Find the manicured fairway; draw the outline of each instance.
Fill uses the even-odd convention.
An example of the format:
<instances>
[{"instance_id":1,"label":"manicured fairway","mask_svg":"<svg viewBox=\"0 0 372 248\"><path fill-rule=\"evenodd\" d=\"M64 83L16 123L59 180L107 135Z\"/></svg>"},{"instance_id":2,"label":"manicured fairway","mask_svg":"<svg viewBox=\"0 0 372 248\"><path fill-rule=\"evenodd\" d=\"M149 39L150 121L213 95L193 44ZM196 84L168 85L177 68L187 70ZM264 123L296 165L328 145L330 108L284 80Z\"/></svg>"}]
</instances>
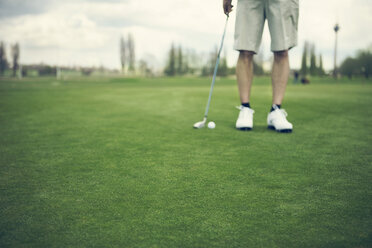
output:
<instances>
[{"instance_id":1,"label":"manicured fairway","mask_svg":"<svg viewBox=\"0 0 372 248\"><path fill-rule=\"evenodd\" d=\"M372 82L336 82L320 79L309 85L289 85L284 106L294 127L293 134L280 134L266 129L266 116L270 106L271 90L269 78L259 78L254 81L252 107L256 111L253 132L243 132L233 129L238 112L235 107L239 103L234 79L217 80L209 118L217 123L216 129L192 130L193 123L202 119L209 89L210 79L177 78L157 79L92 79L59 81L47 79L0 80L0 247L372 247Z\"/></svg>"}]
</instances>

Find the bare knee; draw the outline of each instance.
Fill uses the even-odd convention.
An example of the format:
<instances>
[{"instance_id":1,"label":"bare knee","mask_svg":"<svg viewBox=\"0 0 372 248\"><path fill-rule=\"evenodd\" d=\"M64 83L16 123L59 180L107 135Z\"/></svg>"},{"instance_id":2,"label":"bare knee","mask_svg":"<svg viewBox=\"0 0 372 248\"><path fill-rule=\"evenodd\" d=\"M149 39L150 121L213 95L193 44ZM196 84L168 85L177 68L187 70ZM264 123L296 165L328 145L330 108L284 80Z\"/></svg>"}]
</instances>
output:
<instances>
[{"instance_id":1,"label":"bare knee","mask_svg":"<svg viewBox=\"0 0 372 248\"><path fill-rule=\"evenodd\" d=\"M284 50L282 51L275 51L274 54L274 59L276 60L280 60L287 59L288 57L288 50Z\"/></svg>"},{"instance_id":2,"label":"bare knee","mask_svg":"<svg viewBox=\"0 0 372 248\"><path fill-rule=\"evenodd\" d=\"M244 61L245 62L251 62L253 59L253 57L255 53L251 51L249 51L241 50L239 54L239 59Z\"/></svg>"}]
</instances>

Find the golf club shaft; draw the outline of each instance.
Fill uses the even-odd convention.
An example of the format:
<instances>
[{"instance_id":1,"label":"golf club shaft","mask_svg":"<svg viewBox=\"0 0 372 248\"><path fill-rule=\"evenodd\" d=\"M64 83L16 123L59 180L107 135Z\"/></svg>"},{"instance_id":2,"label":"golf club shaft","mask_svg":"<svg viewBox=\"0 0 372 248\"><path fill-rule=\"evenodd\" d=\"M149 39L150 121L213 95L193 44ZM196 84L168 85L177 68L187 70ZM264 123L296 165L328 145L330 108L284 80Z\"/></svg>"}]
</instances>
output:
<instances>
[{"instance_id":1,"label":"golf club shaft","mask_svg":"<svg viewBox=\"0 0 372 248\"><path fill-rule=\"evenodd\" d=\"M223 34L220 47L217 58L214 70L214 72L211 87L210 89L209 96L206 108L204 117L207 118L210 104L212 94L215 82L217 72L219 64L221 51L222 51L224 40L225 35L228 21L229 16L227 16L226 20Z\"/></svg>"}]
</instances>

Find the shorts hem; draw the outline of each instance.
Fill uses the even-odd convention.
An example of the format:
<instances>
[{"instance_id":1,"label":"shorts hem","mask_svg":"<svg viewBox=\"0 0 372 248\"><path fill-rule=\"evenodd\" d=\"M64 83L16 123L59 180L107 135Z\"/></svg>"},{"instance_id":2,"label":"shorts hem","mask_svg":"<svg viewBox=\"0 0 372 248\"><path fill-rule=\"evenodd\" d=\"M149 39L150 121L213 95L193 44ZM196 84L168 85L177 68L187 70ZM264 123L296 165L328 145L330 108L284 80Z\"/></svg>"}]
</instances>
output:
<instances>
[{"instance_id":1,"label":"shorts hem","mask_svg":"<svg viewBox=\"0 0 372 248\"><path fill-rule=\"evenodd\" d=\"M296 45L297 47L297 42L295 42L287 46L283 46L283 48L271 48L272 53L273 52L277 52L282 51L289 50L295 47Z\"/></svg>"},{"instance_id":2,"label":"shorts hem","mask_svg":"<svg viewBox=\"0 0 372 248\"><path fill-rule=\"evenodd\" d=\"M234 45L234 50L239 51L249 51L255 53L253 54L257 54L259 52L255 49L253 49L245 47L235 47Z\"/></svg>"}]
</instances>

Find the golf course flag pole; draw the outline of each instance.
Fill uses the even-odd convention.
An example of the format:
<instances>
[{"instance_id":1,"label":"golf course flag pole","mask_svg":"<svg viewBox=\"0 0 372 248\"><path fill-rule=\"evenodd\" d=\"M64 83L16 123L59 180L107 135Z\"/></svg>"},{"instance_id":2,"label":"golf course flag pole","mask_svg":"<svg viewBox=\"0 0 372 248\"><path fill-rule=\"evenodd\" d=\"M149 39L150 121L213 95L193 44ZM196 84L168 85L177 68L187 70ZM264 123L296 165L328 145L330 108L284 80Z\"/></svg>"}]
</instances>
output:
<instances>
[{"instance_id":1,"label":"golf course flag pole","mask_svg":"<svg viewBox=\"0 0 372 248\"><path fill-rule=\"evenodd\" d=\"M209 110L210 103L213 90L215 82L217 72L219 64L221 52L223 47L224 39L227 27L228 20L229 16L227 15L224 28L223 37L222 35L221 43L217 57L216 63L214 69L213 77L212 82L210 89L208 100L206 107L204 116L203 120L194 124L194 128L200 128L204 127L206 122Z\"/></svg>"}]
</instances>

